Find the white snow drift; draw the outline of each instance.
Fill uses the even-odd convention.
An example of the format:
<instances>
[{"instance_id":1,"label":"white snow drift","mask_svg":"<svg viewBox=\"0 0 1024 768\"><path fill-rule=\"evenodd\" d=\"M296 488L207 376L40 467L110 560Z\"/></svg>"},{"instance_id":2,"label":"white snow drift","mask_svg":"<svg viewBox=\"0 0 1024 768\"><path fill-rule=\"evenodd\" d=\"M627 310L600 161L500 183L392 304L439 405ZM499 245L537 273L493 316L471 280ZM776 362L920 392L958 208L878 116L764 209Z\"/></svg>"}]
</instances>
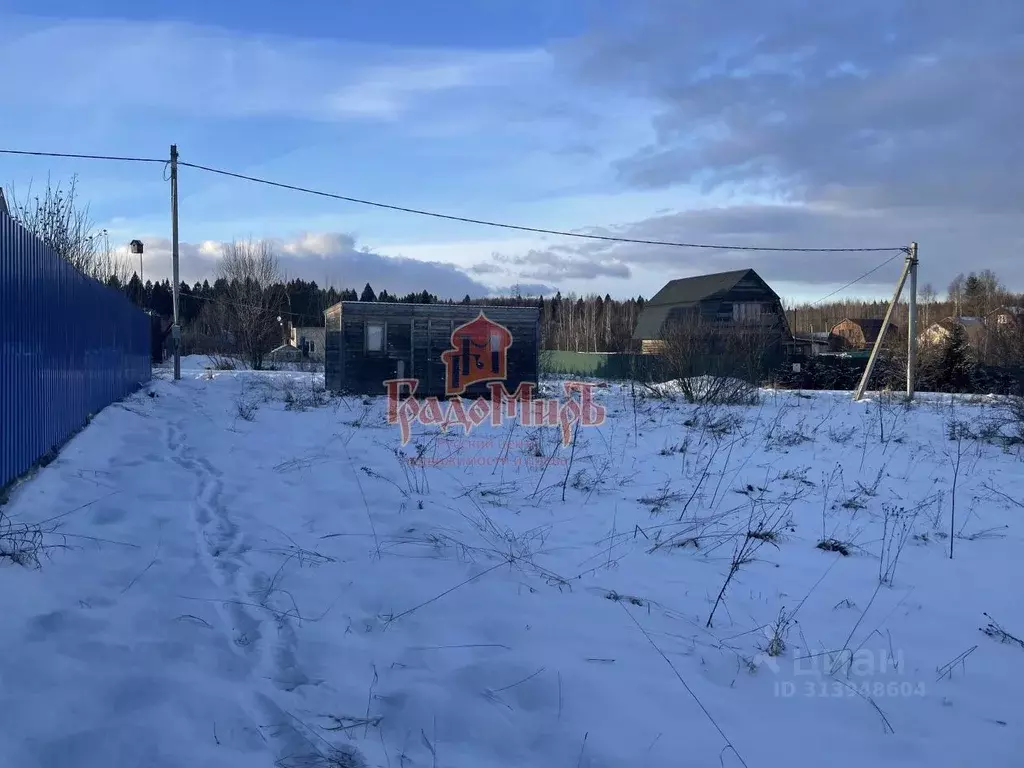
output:
<instances>
[{"instance_id":1,"label":"white snow drift","mask_svg":"<svg viewBox=\"0 0 1024 768\"><path fill-rule=\"evenodd\" d=\"M186 371L182 382L163 381L100 414L50 465L19 487L3 510L0 538L20 531L18 556L0 555L0 763L20 768L316 766L595 768L745 765L751 768L1015 765L1023 753L1024 607L1020 599L1024 478L1021 450L991 424L999 405L931 399L911 407L881 400L852 404L847 393L766 393L752 406L692 406L662 390L609 387L600 394L609 416L603 427L580 429L573 447L559 448L557 429L485 426L469 435L423 430L403 449L379 399L328 398L310 374Z\"/></svg>"}]
</instances>

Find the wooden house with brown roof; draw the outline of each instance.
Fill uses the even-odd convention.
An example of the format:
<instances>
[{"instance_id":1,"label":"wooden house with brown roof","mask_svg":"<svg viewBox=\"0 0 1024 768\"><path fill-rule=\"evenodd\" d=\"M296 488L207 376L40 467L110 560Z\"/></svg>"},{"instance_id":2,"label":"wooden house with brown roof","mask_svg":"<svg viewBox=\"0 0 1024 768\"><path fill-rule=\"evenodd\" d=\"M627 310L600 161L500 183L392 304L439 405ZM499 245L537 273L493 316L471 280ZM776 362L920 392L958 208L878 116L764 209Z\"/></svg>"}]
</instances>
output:
<instances>
[{"instance_id":1,"label":"wooden house with brown roof","mask_svg":"<svg viewBox=\"0 0 1024 768\"><path fill-rule=\"evenodd\" d=\"M989 313L986 317L986 324L993 329L997 331L1019 331L1024 329L1024 307L1010 306L1002 306Z\"/></svg>"},{"instance_id":2,"label":"wooden house with brown roof","mask_svg":"<svg viewBox=\"0 0 1024 768\"><path fill-rule=\"evenodd\" d=\"M788 339L790 332L780 298L752 268L676 279L666 284L655 296L645 303L634 330L633 339L640 342L642 352L646 354L657 353L662 350L666 328L674 324L700 326L717 330L758 327L777 330Z\"/></svg>"},{"instance_id":3,"label":"wooden house with brown roof","mask_svg":"<svg viewBox=\"0 0 1024 768\"><path fill-rule=\"evenodd\" d=\"M831 344L836 351L849 351L870 349L874 345L882 331L883 319L879 318L861 318L853 319L847 318L833 326L829 333ZM897 326L890 322L886 334L886 338L893 339L899 332Z\"/></svg>"}]
</instances>

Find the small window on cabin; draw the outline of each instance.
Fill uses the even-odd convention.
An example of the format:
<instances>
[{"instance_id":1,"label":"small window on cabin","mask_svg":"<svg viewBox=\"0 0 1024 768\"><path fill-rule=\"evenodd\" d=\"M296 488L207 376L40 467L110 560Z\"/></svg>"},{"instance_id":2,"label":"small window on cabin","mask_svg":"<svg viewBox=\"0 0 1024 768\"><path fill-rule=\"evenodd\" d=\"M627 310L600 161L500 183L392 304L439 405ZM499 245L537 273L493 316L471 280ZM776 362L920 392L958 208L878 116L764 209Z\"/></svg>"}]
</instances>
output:
<instances>
[{"instance_id":1,"label":"small window on cabin","mask_svg":"<svg viewBox=\"0 0 1024 768\"><path fill-rule=\"evenodd\" d=\"M763 305L759 303L733 303L733 321L739 323L755 321L761 317L763 310Z\"/></svg>"},{"instance_id":2,"label":"small window on cabin","mask_svg":"<svg viewBox=\"0 0 1024 768\"><path fill-rule=\"evenodd\" d=\"M308 351L311 353L315 351L315 344L313 341L309 341L308 344Z\"/></svg>"},{"instance_id":3,"label":"small window on cabin","mask_svg":"<svg viewBox=\"0 0 1024 768\"><path fill-rule=\"evenodd\" d=\"M379 352L383 351L384 341L384 325L381 323L368 323L366 327L366 352Z\"/></svg>"},{"instance_id":4,"label":"small window on cabin","mask_svg":"<svg viewBox=\"0 0 1024 768\"><path fill-rule=\"evenodd\" d=\"M1009 320L1009 316L1005 314L1000 314L1002 315L998 315L997 320L998 324L1008 324Z\"/></svg>"}]
</instances>

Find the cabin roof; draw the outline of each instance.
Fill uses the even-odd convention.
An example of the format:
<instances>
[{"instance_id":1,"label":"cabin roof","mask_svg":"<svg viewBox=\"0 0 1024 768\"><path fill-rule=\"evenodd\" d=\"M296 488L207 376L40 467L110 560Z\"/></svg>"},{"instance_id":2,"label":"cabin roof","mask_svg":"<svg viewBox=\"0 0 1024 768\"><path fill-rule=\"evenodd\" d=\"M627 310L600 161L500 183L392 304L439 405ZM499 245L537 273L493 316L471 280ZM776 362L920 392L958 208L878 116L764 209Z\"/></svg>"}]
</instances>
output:
<instances>
[{"instance_id":1,"label":"cabin roof","mask_svg":"<svg viewBox=\"0 0 1024 768\"><path fill-rule=\"evenodd\" d=\"M833 326L832 333L840 325L844 323L851 323L857 325L861 330L864 335L866 342L873 343L878 337L883 326L884 318L845 318ZM889 324L890 329L896 328L895 324L891 322Z\"/></svg>"},{"instance_id":2,"label":"cabin roof","mask_svg":"<svg viewBox=\"0 0 1024 768\"><path fill-rule=\"evenodd\" d=\"M439 307L464 310L491 311L497 310L504 311L510 311L539 312L539 307L535 306L497 305L455 303L450 304L441 302L435 303L389 302L349 300L345 300L336 303L324 310L324 315L336 309L348 306L408 308L415 307Z\"/></svg>"},{"instance_id":3,"label":"cabin roof","mask_svg":"<svg viewBox=\"0 0 1024 768\"><path fill-rule=\"evenodd\" d=\"M753 270L746 269L674 279L667 283L645 306L692 304L711 298L717 294L728 292L751 272L760 279Z\"/></svg>"},{"instance_id":4,"label":"cabin roof","mask_svg":"<svg viewBox=\"0 0 1024 768\"><path fill-rule=\"evenodd\" d=\"M633 339L658 339L666 322L672 319L674 314L681 310L696 309L701 303L724 295L734 288L743 280L751 275L759 281L772 296L778 299L777 295L753 269L745 269L680 278L669 281L657 294L645 303L634 328Z\"/></svg>"}]
</instances>

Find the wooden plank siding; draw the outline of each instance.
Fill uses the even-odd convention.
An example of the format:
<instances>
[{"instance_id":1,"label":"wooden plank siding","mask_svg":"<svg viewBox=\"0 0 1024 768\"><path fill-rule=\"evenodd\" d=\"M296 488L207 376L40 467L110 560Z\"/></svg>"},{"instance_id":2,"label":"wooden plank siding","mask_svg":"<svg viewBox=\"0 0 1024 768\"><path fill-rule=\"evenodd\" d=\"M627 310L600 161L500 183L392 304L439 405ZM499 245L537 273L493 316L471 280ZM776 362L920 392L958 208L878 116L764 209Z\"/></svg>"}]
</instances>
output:
<instances>
[{"instance_id":1,"label":"wooden plank siding","mask_svg":"<svg viewBox=\"0 0 1024 768\"><path fill-rule=\"evenodd\" d=\"M416 396L445 396L446 371L441 354L451 348L451 334L455 328L476 318L481 311L491 320L505 326L512 333L512 343L507 352L507 389L512 393L521 382L538 382L540 343L540 313L538 308L435 304L418 304L348 301L332 306L325 314L327 330L325 370L326 385L331 391L373 395L385 394L384 380L395 378L415 378L420 381ZM367 348L367 327L368 323L383 323L385 330L383 351L372 351ZM489 394L485 383L468 387L465 397Z\"/></svg>"},{"instance_id":2,"label":"wooden plank siding","mask_svg":"<svg viewBox=\"0 0 1024 768\"><path fill-rule=\"evenodd\" d=\"M642 310L633 335L634 340L640 341L641 352L656 355L663 345L658 344L669 327L701 326L707 329L746 329L758 327L776 332L787 340L791 335L781 299L753 269L671 280Z\"/></svg>"},{"instance_id":3,"label":"wooden plank siding","mask_svg":"<svg viewBox=\"0 0 1024 768\"><path fill-rule=\"evenodd\" d=\"M866 349L868 342L866 335L860 325L856 322L852 320L844 320L832 327L830 334L834 339L834 343L837 348L847 348L857 350Z\"/></svg>"},{"instance_id":4,"label":"wooden plank siding","mask_svg":"<svg viewBox=\"0 0 1024 768\"><path fill-rule=\"evenodd\" d=\"M341 343L341 316L342 306L339 302L325 311L325 346L324 350L325 372L325 385L328 390L339 391L344 377L344 371L342 366Z\"/></svg>"},{"instance_id":5,"label":"wooden plank siding","mask_svg":"<svg viewBox=\"0 0 1024 768\"><path fill-rule=\"evenodd\" d=\"M734 315L734 304L762 304L767 310L761 323L769 325L779 323L788 331L788 324L780 299L769 286L755 275L751 273L736 284L732 289L725 293L717 303L713 300L702 302L702 316L706 312L710 315L710 319L717 325L726 325L743 324L736 322Z\"/></svg>"}]
</instances>

